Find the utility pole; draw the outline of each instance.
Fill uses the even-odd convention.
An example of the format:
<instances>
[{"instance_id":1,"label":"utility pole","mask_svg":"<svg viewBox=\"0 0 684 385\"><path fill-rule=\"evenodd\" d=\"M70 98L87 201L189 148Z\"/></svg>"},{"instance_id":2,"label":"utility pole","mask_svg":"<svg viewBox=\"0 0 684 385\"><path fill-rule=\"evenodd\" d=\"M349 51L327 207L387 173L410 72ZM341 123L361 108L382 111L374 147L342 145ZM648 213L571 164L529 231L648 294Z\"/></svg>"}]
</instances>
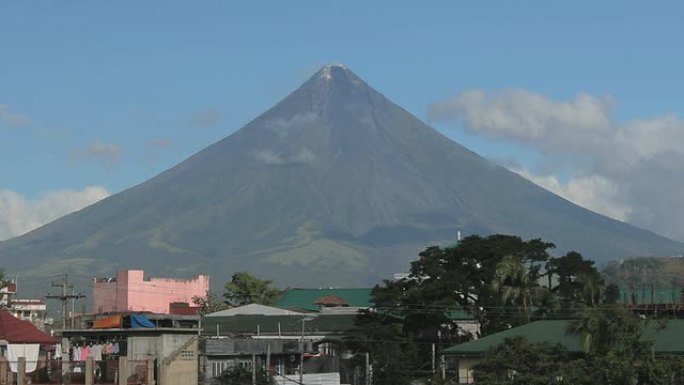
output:
<instances>
[{"instance_id":1,"label":"utility pole","mask_svg":"<svg viewBox=\"0 0 684 385\"><path fill-rule=\"evenodd\" d=\"M61 302L62 312L62 329L66 329L66 318L68 302L71 299L76 300L82 298L86 296L80 293L76 294L72 291L72 295L67 293L67 289L73 288L73 285L68 282L68 274L63 274L61 283L52 282L51 286L61 288L61 295L51 295L49 294L45 296L48 299L57 299ZM73 325L73 313L72 316L72 327Z\"/></svg>"},{"instance_id":2,"label":"utility pole","mask_svg":"<svg viewBox=\"0 0 684 385\"><path fill-rule=\"evenodd\" d=\"M440 361L441 375L442 380L446 379L446 364L445 355L442 354L440 357Z\"/></svg>"},{"instance_id":3,"label":"utility pole","mask_svg":"<svg viewBox=\"0 0 684 385\"><path fill-rule=\"evenodd\" d=\"M252 385L256 385L257 383L256 370L256 354L253 353L252 356Z\"/></svg>"},{"instance_id":4,"label":"utility pole","mask_svg":"<svg viewBox=\"0 0 684 385\"><path fill-rule=\"evenodd\" d=\"M266 380L267 384L270 381L271 377L270 367L271 357L271 342L269 342L267 346L266 360L265 369Z\"/></svg>"},{"instance_id":5,"label":"utility pole","mask_svg":"<svg viewBox=\"0 0 684 385\"><path fill-rule=\"evenodd\" d=\"M301 335L300 340L301 342L300 361L299 384L304 385L303 379L304 365L304 356L305 342L304 338L305 330L305 322L308 321L312 320L314 318L304 316L301 320L302 324L301 325Z\"/></svg>"},{"instance_id":6,"label":"utility pole","mask_svg":"<svg viewBox=\"0 0 684 385\"><path fill-rule=\"evenodd\" d=\"M300 385L304 385L303 384L304 358L304 340L305 322L306 318L302 316L301 341L300 362L299 383Z\"/></svg>"},{"instance_id":7,"label":"utility pole","mask_svg":"<svg viewBox=\"0 0 684 385\"><path fill-rule=\"evenodd\" d=\"M73 289L72 291L71 304L71 324L70 326L73 330L75 327L75 321L74 317L75 311L75 300L76 302L75 294L76 294Z\"/></svg>"},{"instance_id":8,"label":"utility pole","mask_svg":"<svg viewBox=\"0 0 684 385\"><path fill-rule=\"evenodd\" d=\"M435 343L432 343L431 356L431 362L432 372L433 376L434 376L436 368L436 348Z\"/></svg>"}]
</instances>

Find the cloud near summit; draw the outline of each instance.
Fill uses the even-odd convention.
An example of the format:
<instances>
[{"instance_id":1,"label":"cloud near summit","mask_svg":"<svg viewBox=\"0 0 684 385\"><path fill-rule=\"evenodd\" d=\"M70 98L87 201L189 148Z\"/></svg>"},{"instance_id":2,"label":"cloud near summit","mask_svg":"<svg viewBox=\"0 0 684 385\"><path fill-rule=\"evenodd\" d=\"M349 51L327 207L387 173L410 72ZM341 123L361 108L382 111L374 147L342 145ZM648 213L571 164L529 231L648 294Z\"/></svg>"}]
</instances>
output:
<instances>
[{"instance_id":1,"label":"cloud near summit","mask_svg":"<svg viewBox=\"0 0 684 385\"><path fill-rule=\"evenodd\" d=\"M684 183L684 120L675 114L666 114L618 122L613 114L618 104L609 96L596 96L584 93L567 100L554 100L544 95L521 89L507 89L494 92L471 88L454 97L436 102L428 110L429 121L457 123L463 130L487 138L511 141L542 153L544 164L537 164L517 171L534 182L578 204L598 212L657 232L684 241L684 211L679 209ZM568 159L571 164L570 178L562 177L565 173Z\"/></svg>"}]
</instances>

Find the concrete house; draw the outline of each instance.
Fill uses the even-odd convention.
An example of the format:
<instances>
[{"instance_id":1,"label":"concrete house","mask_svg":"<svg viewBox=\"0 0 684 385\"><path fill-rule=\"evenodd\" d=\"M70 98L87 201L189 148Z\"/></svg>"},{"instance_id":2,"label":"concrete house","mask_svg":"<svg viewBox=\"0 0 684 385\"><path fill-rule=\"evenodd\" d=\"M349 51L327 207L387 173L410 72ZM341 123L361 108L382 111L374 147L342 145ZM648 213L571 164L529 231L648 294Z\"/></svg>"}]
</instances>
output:
<instances>
[{"instance_id":1,"label":"concrete house","mask_svg":"<svg viewBox=\"0 0 684 385\"><path fill-rule=\"evenodd\" d=\"M306 383L320 383L331 384L350 383L344 378L353 375L345 370L345 353L342 349L341 339L345 332L352 327L356 313L345 313L339 314L320 312L302 312L253 304L206 315L202 321L202 333L200 369L204 383L209 383L226 370L236 367L252 369L266 370L273 375L277 383L287 383L292 380L299 381L300 377Z\"/></svg>"},{"instance_id":2,"label":"concrete house","mask_svg":"<svg viewBox=\"0 0 684 385\"><path fill-rule=\"evenodd\" d=\"M197 385L199 330L199 316L188 316L130 313L95 315L91 321L83 321L81 328L57 330L56 334L62 338L62 359L71 362L76 369L88 357L83 357L83 350L87 350L95 372L95 383L115 383L123 381L130 383L168 385Z\"/></svg>"},{"instance_id":3,"label":"concrete house","mask_svg":"<svg viewBox=\"0 0 684 385\"><path fill-rule=\"evenodd\" d=\"M115 312L148 312L160 314L169 314L173 305L179 303L192 304L193 297L204 297L209 289L209 277L205 275L199 275L188 278L163 278L153 277L145 279L143 270L122 270L117 272L115 277L93 278L93 309L94 313Z\"/></svg>"}]
</instances>

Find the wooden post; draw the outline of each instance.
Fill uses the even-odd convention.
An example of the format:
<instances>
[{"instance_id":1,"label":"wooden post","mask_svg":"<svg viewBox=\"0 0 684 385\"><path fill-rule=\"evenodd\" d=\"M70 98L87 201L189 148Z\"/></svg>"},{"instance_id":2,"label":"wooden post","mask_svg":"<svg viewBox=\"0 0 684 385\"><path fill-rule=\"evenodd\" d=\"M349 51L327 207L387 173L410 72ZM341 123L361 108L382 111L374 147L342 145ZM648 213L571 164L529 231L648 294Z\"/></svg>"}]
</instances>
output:
<instances>
[{"instance_id":1,"label":"wooden post","mask_svg":"<svg viewBox=\"0 0 684 385\"><path fill-rule=\"evenodd\" d=\"M127 357L121 356L119 357L118 368L118 385L127 385L128 373Z\"/></svg>"},{"instance_id":2,"label":"wooden post","mask_svg":"<svg viewBox=\"0 0 684 385\"><path fill-rule=\"evenodd\" d=\"M256 385L256 354L253 353L252 356L252 385Z\"/></svg>"},{"instance_id":3,"label":"wooden post","mask_svg":"<svg viewBox=\"0 0 684 385\"><path fill-rule=\"evenodd\" d=\"M5 385L9 383L7 379L8 375L8 367L9 363L7 361L1 360L0 361L0 385Z\"/></svg>"},{"instance_id":4,"label":"wooden post","mask_svg":"<svg viewBox=\"0 0 684 385\"><path fill-rule=\"evenodd\" d=\"M155 385L154 372L154 360L150 358L149 357L146 361L146 384L149 385Z\"/></svg>"},{"instance_id":5,"label":"wooden post","mask_svg":"<svg viewBox=\"0 0 684 385\"><path fill-rule=\"evenodd\" d=\"M159 360L158 369L157 383L160 385L164 384L165 385L167 384L166 377L166 371L167 373L166 365L164 361L165 360Z\"/></svg>"},{"instance_id":6,"label":"wooden post","mask_svg":"<svg viewBox=\"0 0 684 385\"><path fill-rule=\"evenodd\" d=\"M18 358L17 379L17 385L25 385L26 383L25 379L26 373L26 358L24 357L20 357Z\"/></svg>"},{"instance_id":7,"label":"wooden post","mask_svg":"<svg viewBox=\"0 0 684 385\"><path fill-rule=\"evenodd\" d=\"M62 342L61 347L62 351L61 372L61 384L65 385L70 383L70 379L69 366L71 357L69 356L70 346L70 340L67 338L62 338Z\"/></svg>"},{"instance_id":8,"label":"wooden post","mask_svg":"<svg viewBox=\"0 0 684 385\"><path fill-rule=\"evenodd\" d=\"M431 364L433 377L434 377L436 369L436 348L435 343L432 343L431 350Z\"/></svg>"},{"instance_id":9,"label":"wooden post","mask_svg":"<svg viewBox=\"0 0 684 385\"><path fill-rule=\"evenodd\" d=\"M365 353L365 385L369 385L371 384L370 373L370 358L369 353Z\"/></svg>"},{"instance_id":10,"label":"wooden post","mask_svg":"<svg viewBox=\"0 0 684 385\"><path fill-rule=\"evenodd\" d=\"M91 356L86 357L85 366L85 385L93 385L94 383L93 368L93 360Z\"/></svg>"},{"instance_id":11,"label":"wooden post","mask_svg":"<svg viewBox=\"0 0 684 385\"><path fill-rule=\"evenodd\" d=\"M446 362L445 355L442 354L440 358L441 373L441 377L443 380L446 379Z\"/></svg>"},{"instance_id":12,"label":"wooden post","mask_svg":"<svg viewBox=\"0 0 684 385\"><path fill-rule=\"evenodd\" d=\"M266 361L265 368L266 380L268 381L271 377L270 367L271 353L271 346L270 341L267 346Z\"/></svg>"}]
</instances>

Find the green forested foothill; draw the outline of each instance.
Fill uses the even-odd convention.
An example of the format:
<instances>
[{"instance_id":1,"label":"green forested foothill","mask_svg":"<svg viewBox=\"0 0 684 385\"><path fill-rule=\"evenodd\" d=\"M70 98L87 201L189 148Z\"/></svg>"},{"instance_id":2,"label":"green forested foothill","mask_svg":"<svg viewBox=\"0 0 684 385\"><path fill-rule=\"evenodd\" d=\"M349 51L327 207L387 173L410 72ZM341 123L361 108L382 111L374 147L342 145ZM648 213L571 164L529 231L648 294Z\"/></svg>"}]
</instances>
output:
<instances>
[{"instance_id":1,"label":"green forested foothill","mask_svg":"<svg viewBox=\"0 0 684 385\"><path fill-rule=\"evenodd\" d=\"M684 274L684 257L638 257L621 260L612 261L603 268L602 272L607 282L615 283L622 288L627 289L633 289L650 288L663 289L670 288L681 292L682 286L681 278Z\"/></svg>"}]
</instances>

